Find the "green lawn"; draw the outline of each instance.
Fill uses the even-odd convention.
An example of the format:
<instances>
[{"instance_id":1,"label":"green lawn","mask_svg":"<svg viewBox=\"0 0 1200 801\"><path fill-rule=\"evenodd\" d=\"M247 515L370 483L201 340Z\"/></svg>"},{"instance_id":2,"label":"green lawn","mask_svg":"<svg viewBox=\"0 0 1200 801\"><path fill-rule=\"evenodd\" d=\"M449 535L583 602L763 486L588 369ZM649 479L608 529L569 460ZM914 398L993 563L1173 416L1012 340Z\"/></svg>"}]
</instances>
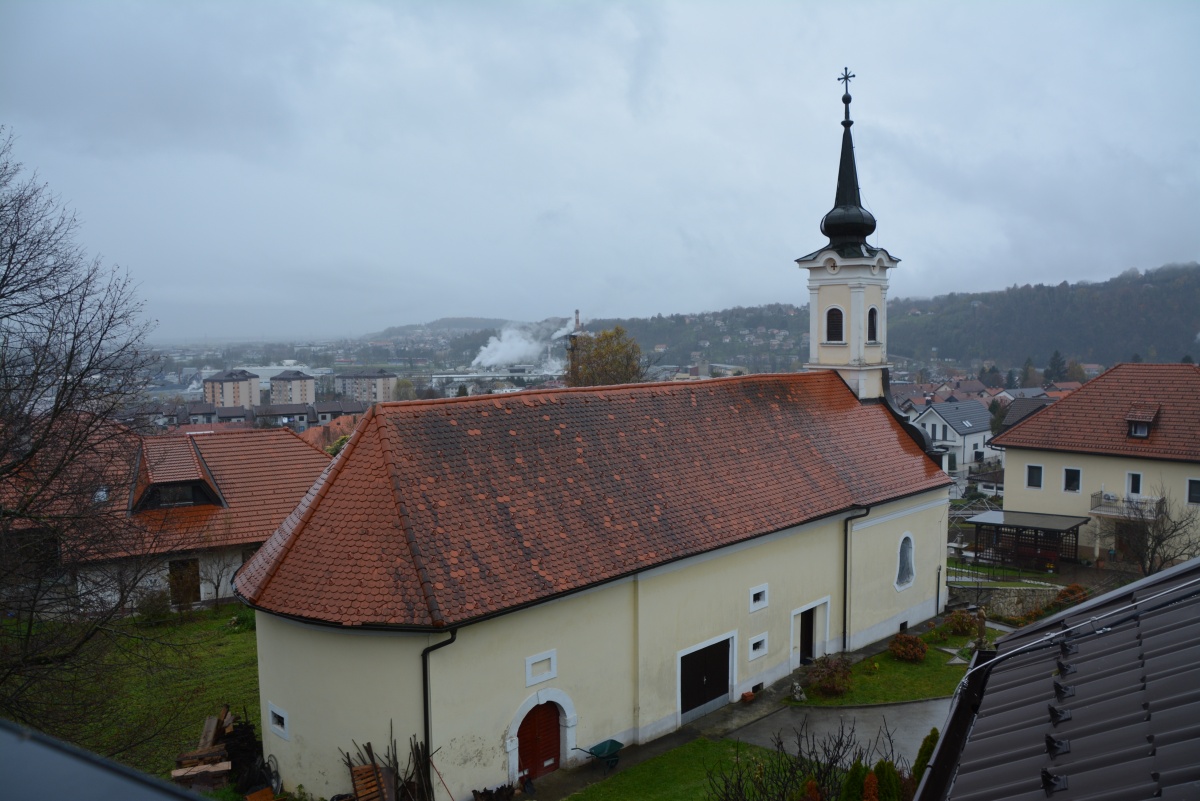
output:
<instances>
[{"instance_id":1,"label":"green lawn","mask_svg":"<svg viewBox=\"0 0 1200 801\"><path fill-rule=\"evenodd\" d=\"M175 766L174 759L178 753L196 748L206 716L216 714L221 704L228 703L235 714L259 725L259 697L255 632L248 622L254 619L242 605L233 604L216 610L199 610L162 625L143 629L146 635L183 648L162 646L167 665L151 670L121 668L116 694L126 706L140 711L163 723L165 732L130 750L115 756L116 760L149 774L166 777ZM241 624L232 627L229 622L240 609ZM120 625L139 626L135 620L126 620Z\"/></svg>"},{"instance_id":2,"label":"green lawn","mask_svg":"<svg viewBox=\"0 0 1200 801\"><path fill-rule=\"evenodd\" d=\"M930 631L920 636L927 642L928 650L924 662L918 663L899 661L886 651L852 666L851 690L840 696L825 696L814 690L807 691L807 705L824 706L853 706L899 702L950 696L964 676L967 665L946 665L953 655L938 648L960 649L974 640L970 635L949 635L943 640L937 633ZM991 642L1002 633L997 630L988 628L988 638Z\"/></svg>"},{"instance_id":3,"label":"green lawn","mask_svg":"<svg viewBox=\"0 0 1200 801\"><path fill-rule=\"evenodd\" d=\"M730 764L737 758L759 757L774 754L771 750L730 740L711 741L703 738L691 742L625 770L570 796L571 801L629 801L634 798L643 801L696 801L704 798L707 790L709 771L722 765Z\"/></svg>"}]
</instances>

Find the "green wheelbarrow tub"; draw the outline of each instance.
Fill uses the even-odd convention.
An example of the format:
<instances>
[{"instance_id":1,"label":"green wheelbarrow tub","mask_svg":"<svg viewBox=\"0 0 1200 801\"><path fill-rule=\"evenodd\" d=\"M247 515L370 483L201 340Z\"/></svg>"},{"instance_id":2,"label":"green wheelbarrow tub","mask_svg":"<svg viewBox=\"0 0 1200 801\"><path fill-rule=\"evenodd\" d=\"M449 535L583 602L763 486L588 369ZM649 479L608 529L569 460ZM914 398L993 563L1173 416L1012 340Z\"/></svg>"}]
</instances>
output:
<instances>
[{"instance_id":1,"label":"green wheelbarrow tub","mask_svg":"<svg viewBox=\"0 0 1200 801\"><path fill-rule=\"evenodd\" d=\"M579 750L589 754L597 760L603 760L606 766L606 772L610 771L617 766L619 759L619 753L625 744L615 739L610 739L604 741L589 748L581 748L577 747L572 750Z\"/></svg>"}]
</instances>

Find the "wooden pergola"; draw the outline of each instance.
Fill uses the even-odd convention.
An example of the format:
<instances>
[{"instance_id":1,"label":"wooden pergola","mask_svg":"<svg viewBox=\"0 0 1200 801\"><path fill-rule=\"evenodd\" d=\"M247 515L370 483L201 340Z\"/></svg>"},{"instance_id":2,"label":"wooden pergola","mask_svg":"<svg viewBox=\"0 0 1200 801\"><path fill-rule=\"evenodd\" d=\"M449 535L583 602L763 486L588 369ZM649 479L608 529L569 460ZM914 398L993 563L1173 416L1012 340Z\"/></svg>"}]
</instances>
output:
<instances>
[{"instance_id":1,"label":"wooden pergola","mask_svg":"<svg viewBox=\"0 0 1200 801\"><path fill-rule=\"evenodd\" d=\"M974 559L1054 570L1061 561L1078 561L1078 530L1091 518L1004 510L986 511L965 521L975 526Z\"/></svg>"}]
</instances>

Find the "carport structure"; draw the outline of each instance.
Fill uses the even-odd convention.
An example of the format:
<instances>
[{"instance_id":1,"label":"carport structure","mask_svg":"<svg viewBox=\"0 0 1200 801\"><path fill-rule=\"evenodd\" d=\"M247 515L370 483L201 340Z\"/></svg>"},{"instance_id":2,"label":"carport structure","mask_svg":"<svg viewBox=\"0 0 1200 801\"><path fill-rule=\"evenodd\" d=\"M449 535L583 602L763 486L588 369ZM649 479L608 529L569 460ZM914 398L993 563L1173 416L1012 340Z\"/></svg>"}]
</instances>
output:
<instances>
[{"instance_id":1,"label":"carport structure","mask_svg":"<svg viewBox=\"0 0 1200 801\"><path fill-rule=\"evenodd\" d=\"M986 511L965 521L975 526L974 559L1052 570L1062 561L1078 561L1079 529L1089 521L1088 517L1069 516L1005 510Z\"/></svg>"}]
</instances>

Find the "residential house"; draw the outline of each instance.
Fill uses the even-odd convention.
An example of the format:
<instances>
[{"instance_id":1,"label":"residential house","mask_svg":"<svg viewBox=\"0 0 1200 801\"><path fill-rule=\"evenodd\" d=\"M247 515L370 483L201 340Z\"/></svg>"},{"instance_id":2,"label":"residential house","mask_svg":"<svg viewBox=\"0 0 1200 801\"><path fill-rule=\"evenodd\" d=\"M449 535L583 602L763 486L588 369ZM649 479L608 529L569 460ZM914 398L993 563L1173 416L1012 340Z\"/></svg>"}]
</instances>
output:
<instances>
[{"instance_id":1,"label":"residential house","mask_svg":"<svg viewBox=\"0 0 1200 801\"><path fill-rule=\"evenodd\" d=\"M1112 523L1125 517L1131 507L1152 503L1165 496L1173 504L1200 504L1200 366L1185 364L1155 364L1129 363L1112 368L1064 398L1030 416L993 440L993 445L1006 450L1005 471L1006 508L1041 513L1091 517L1091 522L1080 531L1081 558L1098 559L1114 546L1109 535Z\"/></svg>"},{"instance_id":2,"label":"residential house","mask_svg":"<svg viewBox=\"0 0 1200 801\"><path fill-rule=\"evenodd\" d=\"M1200 592L1200 560L1193 560L1084 602L998 640L996 651L977 654L952 703L950 714L916 797L920 801L1010 801L1014 799L1193 799L1200 788Z\"/></svg>"},{"instance_id":3,"label":"residential house","mask_svg":"<svg viewBox=\"0 0 1200 801\"><path fill-rule=\"evenodd\" d=\"M343 400L339 401L321 402L313 404L308 408L307 419L309 424L322 425L328 425L332 420L345 415L359 415L366 412L371 404L360 401Z\"/></svg>"},{"instance_id":4,"label":"residential house","mask_svg":"<svg viewBox=\"0 0 1200 801\"><path fill-rule=\"evenodd\" d=\"M246 370L237 369L220 372L203 380L204 400L217 407L241 407L247 409L259 404L259 376Z\"/></svg>"},{"instance_id":5,"label":"residential house","mask_svg":"<svg viewBox=\"0 0 1200 801\"><path fill-rule=\"evenodd\" d=\"M315 402L316 388L316 378L296 370L286 370L270 378L270 399L271 405L291 404L302 404L307 405Z\"/></svg>"},{"instance_id":6,"label":"residential house","mask_svg":"<svg viewBox=\"0 0 1200 801\"><path fill-rule=\"evenodd\" d=\"M216 406L209 402L189 402L184 404L177 418L180 423L200 424L217 422L217 413Z\"/></svg>"},{"instance_id":7,"label":"residential house","mask_svg":"<svg viewBox=\"0 0 1200 801\"><path fill-rule=\"evenodd\" d=\"M329 464L329 456L287 429L254 429L151 437L141 439L141 450L127 494L112 492L113 497L127 504L128 513L146 534L138 551L163 555L159 584L170 589L173 604L186 605L230 595L232 574L283 521ZM113 555L99 551L92 556L93 561L107 560Z\"/></svg>"},{"instance_id":8,"label":"residential house","mask_svg":"<svg viewBox=\"0 0 1200 801\"><path fill-rule=\"evenodd\" d=\"M982 462L987 458L999 457L999 452L992 449L987 443L991 436L990 424L991 416L986 406L975 399L956 402L931 403L918 412L914 423L929 433L934 443L946 449L949 457L948 470L953 473L961 469L966 470L967 465Z\"/></svg>"},{"instance_id":9,"label":"residential house","mask_svg":"<svg viewBox=\"0 0 1200 801\"><path fill-rule=\"evenodd\" d=\"M586 759L578 749L610 739L643 744L788 673L804 660L865 645L929 618L942 608L949 480L925 433L909 424L888 399L885 315L887 272L899 261L865 242L876 224L860 203L847 121L835 208L821 222L830 245L796 261L807 270L814 320L809 372L375 404L327 472L234 581L238 595L256 611L265 752L277 760L285 784L328 796L349 787L337 750L350 742L414 735L435 753L450 798L469 799L472 790L520 781Z\"/></svg>"},{"instance_id":10,"label":"residential house","mask_svg":"<svg viewBox=\"0 0 1200 801\"><path fill-rule=\"evenodd\" d=\"M374 370L365 369L335 374L335 384L337 393L344 399L358 401L370 404L391 399L397 375L381 368Z\"/></svg>"},{"instance_id":11,"label":"residential house","mask_svg":"<svg viewBox=\"0 0 1200 801\"><path fill-rule=\"evenodd\" d=\"M276 404L259 406L254 409L255 420L260 424L266 426L287 426L298 432L302 432L306 430L309 424L310 408L307 404Z\"/></svg>"},{"instance_id":12,"label":"residential house","mask_svg":"<svg viewBox=\"0 0 1200 801\"><path fill-rule=\"evenodd\" d=\"M255 420L255 413L253 409L239 406L234 406L230 407L217 407L215 411L216 422L221 423L243 423L248 422L253 423Z\"/></svg>"}]
</instances>

